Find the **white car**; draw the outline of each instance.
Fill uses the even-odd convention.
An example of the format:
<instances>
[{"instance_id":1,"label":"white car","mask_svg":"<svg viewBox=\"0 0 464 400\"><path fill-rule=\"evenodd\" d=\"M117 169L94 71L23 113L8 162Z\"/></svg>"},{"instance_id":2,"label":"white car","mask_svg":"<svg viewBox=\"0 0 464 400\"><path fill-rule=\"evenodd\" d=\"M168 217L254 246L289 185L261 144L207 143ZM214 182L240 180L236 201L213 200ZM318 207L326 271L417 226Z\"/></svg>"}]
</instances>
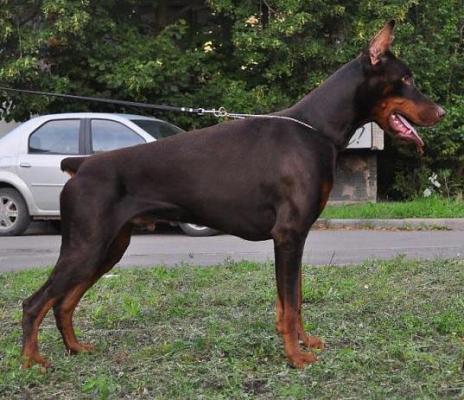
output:
<instances>
[{"instance_id":1,"label":"white car","mask_svg":"<svg viewBox=\"0 0 464 400\"><path fill-rule=\"evenodd\" d=\"M0 139L0 236L22 234L28 227L32 220L41 220L60 219L59 196L65 183L69 177L60 170L60 162L64 157L88 155L149 142L182 132L181 128L159 119L137 115L102 113L66 113L45 115L30 119L17 127ZM217 232L209 228L192 224L179 224L185 233L196 236L207 236Z\"/></svg>"}]
</instances>

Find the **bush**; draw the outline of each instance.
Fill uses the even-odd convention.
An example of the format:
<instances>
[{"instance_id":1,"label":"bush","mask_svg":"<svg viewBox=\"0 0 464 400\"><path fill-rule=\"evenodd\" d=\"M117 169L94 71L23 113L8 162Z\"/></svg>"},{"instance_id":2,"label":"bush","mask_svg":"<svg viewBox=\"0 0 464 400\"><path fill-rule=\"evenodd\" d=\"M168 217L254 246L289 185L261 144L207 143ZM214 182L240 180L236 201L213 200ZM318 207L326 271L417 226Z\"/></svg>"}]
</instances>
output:
<instances>
[{"instance_id":1,"label":"bush","mask_svg":"<svg viewBox=\"0 0 464 400\"><path fill-rule=\"evenodd\" d=\"M464 83L463 24L460 0L409 0L402 2L390 0L382 2L337 0L270 0L257 2L224 0L188 1L176 6L165 0L146 2L130 0L106 0L98 2L67 0L26 3L8 2L0 8L0 40L2 51L0 78L5 85L79 94L196 107L224 107L235 112L267 112L286 107L315 87L342 64L353 58L387 19L394 18L398 21L394 51L409 63L421 88L448 110L448 116L439 127L421 131L426 143L426 154L422 159L389 143L380 163L381 191L388 197L410 197L423 190L417 177L447 169L453 192L463 190L464 126ZM121 111L121 107L88 103L76 103L61 99L3 94L1 101L6 119L23 120L36 113L88 110L99 111ZM161 114L186 129L214 123L215 119L175 114Z\"/></svg>"}]
</instances>

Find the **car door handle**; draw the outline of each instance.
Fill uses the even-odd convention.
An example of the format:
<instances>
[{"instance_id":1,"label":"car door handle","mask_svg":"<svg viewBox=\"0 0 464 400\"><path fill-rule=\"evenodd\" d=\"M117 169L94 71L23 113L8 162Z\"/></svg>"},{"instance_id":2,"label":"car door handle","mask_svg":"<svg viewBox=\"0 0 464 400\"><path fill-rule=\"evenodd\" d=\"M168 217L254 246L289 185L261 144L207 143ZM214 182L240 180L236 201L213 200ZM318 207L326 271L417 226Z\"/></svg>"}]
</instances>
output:
<instances>
[{"instance_id":1,"label":"car door handle","mask_svg":"<svg viewBox=\"0 0 464 400\"><path fill-rule=\"evenodd\" d=\"M30 168L31 166L31 164L23 162L22 161L19 165L20 167L25 168Z\"/></svg>"}]
</instances>

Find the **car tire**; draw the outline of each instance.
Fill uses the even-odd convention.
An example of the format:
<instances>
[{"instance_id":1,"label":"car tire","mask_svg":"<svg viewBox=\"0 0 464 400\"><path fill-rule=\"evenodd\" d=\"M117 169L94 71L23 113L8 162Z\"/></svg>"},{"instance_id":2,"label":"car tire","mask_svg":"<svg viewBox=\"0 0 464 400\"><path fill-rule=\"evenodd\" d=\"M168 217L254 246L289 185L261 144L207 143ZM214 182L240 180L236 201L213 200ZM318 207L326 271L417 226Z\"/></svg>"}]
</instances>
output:
<instances>
[{"instance_id":1,"label":"car tire","mask_svg":"<svg viewBox=\"0 0 464 400\"><path fill-rule=\"evenodd\" d=\"M179 226L186 235L195 237L210 236L216 235L220 232L218 231L208 227L194 224L190 223L180 223Z\"/></svg>"},{"instance_id":2,"label":"car tire","mask_svg":"<svg viewBox=\"0 0 464 400\"><path fill-rule=\"evenodd\" d=\"M56 234L61 234L61 220L49 220L49 225L51 233Z\"/></svg>"},{"instance_id":3,"label":"car tire","mask_svg":"<svg viewBox=\"0 0 464 400\"><path fill-rule=\"evenodd\" d=\"M20 235L25 232L31 223L31 219L25 202L22 196L17 190L9 188L0 188L0 236L11 236Z\"/></svg>"}]
</instances>

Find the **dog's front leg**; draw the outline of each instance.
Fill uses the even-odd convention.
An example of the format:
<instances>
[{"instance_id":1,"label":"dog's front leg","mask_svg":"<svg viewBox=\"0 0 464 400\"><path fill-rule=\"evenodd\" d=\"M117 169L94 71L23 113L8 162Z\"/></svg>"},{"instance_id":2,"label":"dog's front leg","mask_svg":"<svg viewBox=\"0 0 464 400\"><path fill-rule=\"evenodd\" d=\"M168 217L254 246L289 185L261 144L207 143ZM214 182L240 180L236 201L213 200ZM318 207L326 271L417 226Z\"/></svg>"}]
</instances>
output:
<instances>
[{"instance_id":1,"label":"dog's front leg","mask_svg":"<svg viewBox=\"0 0 464 400\"><path fill-rule=\"evenodd\" d=\"M284 344L285 353L291 365L297 368L302 368L306 364L317 361L317 357L313 353L300 351L299 340L302 333L302 325L300 311L301 294L300 293L300 279L301 262L304 240L296 235L285 235L278 235L274 240L276 271L278 297L278 329L282 335Z\"/></svg>"}]
</instances>

